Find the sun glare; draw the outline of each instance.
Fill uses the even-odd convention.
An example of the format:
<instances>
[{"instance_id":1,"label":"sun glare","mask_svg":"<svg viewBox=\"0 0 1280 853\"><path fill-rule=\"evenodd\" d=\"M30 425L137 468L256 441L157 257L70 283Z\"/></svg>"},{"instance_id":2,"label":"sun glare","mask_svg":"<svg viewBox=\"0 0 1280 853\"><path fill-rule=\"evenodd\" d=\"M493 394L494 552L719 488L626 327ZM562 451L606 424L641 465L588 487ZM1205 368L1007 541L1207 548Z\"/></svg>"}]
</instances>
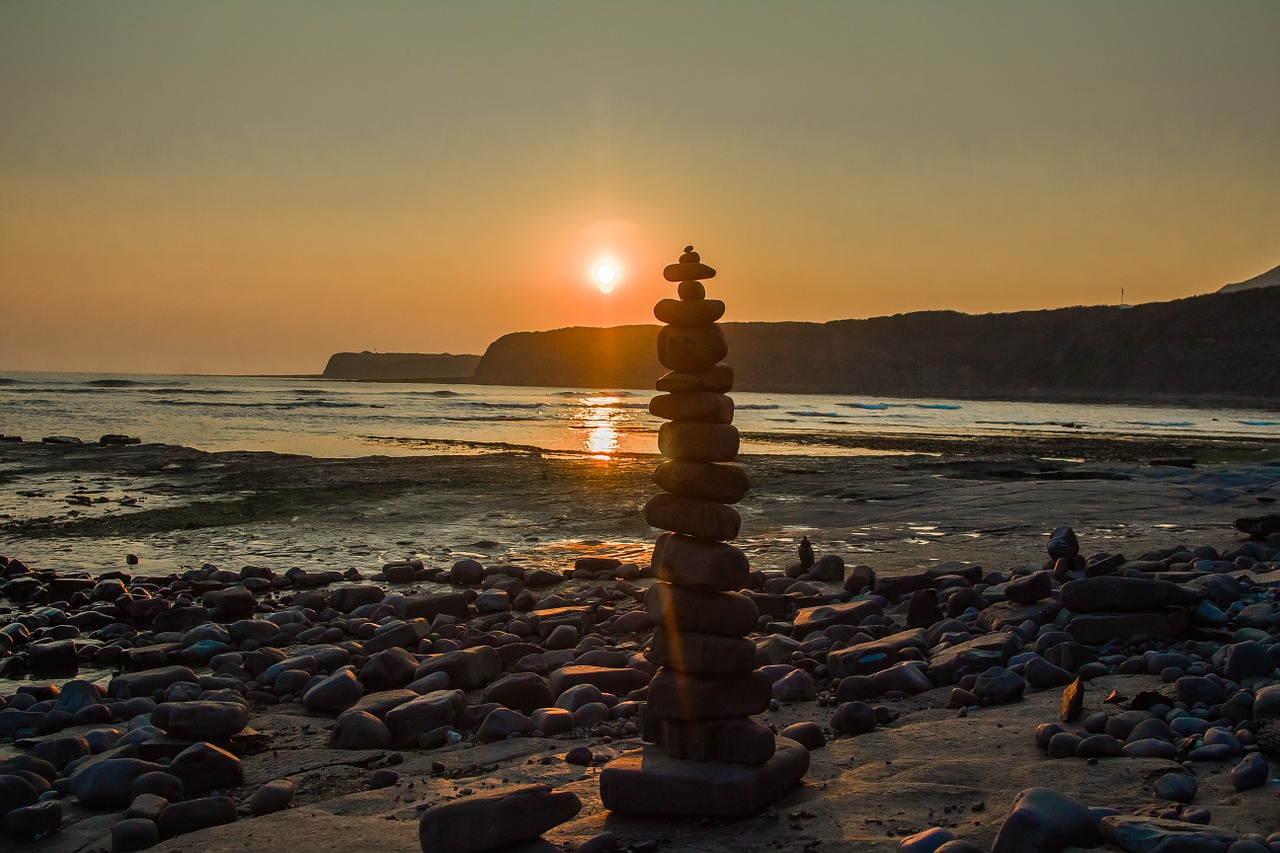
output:
<instances>
[{"instance_id":1,"label":"sun glare","mask_svg":"<svg viewBox=\"0 0 1280 853\"><path fill-rule=\"evenodd\" d=\"M601 262L596 265L594 269L593 274L597 286L601 292L607 294L612 292L618 277L618 269L614 264L607 262Z\"/></svg>"}]
</instances>

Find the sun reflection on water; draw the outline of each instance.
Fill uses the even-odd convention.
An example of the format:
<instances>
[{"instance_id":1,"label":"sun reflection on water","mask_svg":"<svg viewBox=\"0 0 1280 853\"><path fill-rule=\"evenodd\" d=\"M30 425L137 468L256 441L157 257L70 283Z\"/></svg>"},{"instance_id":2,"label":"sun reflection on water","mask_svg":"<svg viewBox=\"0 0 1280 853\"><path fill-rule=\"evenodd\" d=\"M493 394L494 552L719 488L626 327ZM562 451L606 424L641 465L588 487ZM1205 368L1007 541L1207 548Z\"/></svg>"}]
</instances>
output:
<instances>
[{"instance_id":1,"label":"sun reflection on water","mask_svg":"<svg viewBox=\"0 0 1280 853\"><path fill-rule=\"evenodd\" d=\"M582 398L579 402L580 408L575 414L575 428L584 431L583 450L593 458L604 460L610 459L619 451L620 445L619 427L626 414L619 407L622 398L612 395L596 395Z\"/></svg>"}]
</instances>

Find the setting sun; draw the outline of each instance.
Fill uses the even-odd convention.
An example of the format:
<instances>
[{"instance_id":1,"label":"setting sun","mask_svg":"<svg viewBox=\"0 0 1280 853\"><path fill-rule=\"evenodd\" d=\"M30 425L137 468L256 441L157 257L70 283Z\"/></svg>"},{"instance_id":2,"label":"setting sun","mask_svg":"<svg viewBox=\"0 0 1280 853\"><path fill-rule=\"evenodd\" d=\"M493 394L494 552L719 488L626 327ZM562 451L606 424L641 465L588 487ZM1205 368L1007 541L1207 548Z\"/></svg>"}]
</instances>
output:
<instances>
[{"instance_id":1,"label":"setting sun","mask_svg":"<svg viewBox=\"0 0 1280 853\"><path fill-rule=\"evenodd\" d=\"M607 294L612 292L616 281L618 277L618 269L614 264L607 262L601 262L596 265L594 269L593 274L597 286L601 292Z\"/></svg>"}]
</instances>

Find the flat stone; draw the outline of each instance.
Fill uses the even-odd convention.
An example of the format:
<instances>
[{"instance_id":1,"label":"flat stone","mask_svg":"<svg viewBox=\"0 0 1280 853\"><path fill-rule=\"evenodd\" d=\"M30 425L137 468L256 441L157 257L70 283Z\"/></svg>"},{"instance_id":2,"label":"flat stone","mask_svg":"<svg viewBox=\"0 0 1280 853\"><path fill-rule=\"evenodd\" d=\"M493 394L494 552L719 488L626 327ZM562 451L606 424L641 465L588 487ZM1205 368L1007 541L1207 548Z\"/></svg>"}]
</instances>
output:
<instances>
[{"instance_id":1,"label":"flat stone","mask_svg":"<svg viewBox=\"0 0 1280 853\"><path fill-rule=\"evenodd\" d=\"M341 613L349 613L361 606L380 603L385 597L384 589L368 583L334 589L329 596L328 605Z\"/></svg>"},{"instance_id":2,"label":"flat stone","mask_svg":"<svg viewBox=\"0 0 1280 853\"><path fill-rule=\"evenodd\" d=\"M1061 589L1062 606L1076 613L1139 612L1163 610L1167 606L1194 606L1201 598L1200 594L1165 580L1117 576L1100 576L1066 582Z\"/></svg>"},{"instance_id":3,"label":"flat stone","mask_svg":"<svg viewBox=\"0 0 1280 853\"><path fill-rule=\"evenodd\" d=\"M455 724L467 707L466 695L460 690L442 690L429 693L419 698L398 706L387 713L384 720L395 742L405 741L442 726Z\"/></svg>"},{"instance_id":4,"label":"flat stone","mask_svg":"<svg viewBox=\"0 0 1280 853\"><path fill-rule=\"evenodd\" d=\"M551 690L557 697L572 687L583 684L593 685L602 691L619 695L624 695L649 683L649 675L641 670L628 667L607 667L584 665L568 665L555 670L550 677Z\"/></svg>"},{"instance_id":5,"label":"flat stone","mask_svg":"<svg viewBox=\"0 0 1280 853\"><path fill-rule=\"evenodd\" d=\"M649 405L649 412L656 417L677 421L693 421L726 424L732 423L734 415L733 399L726 395L707 392L684 392L664 394L652 398Z\"/></svg>"},{"instance_id":6,"label":"flat stone","mask_svg":"<svg viewBox=\"0 0 1280 853\"><path fill-rule=\"evenodd\" d=\"M777 738L771 729L750 718L735 718L721 721L690 721L664 720L660 722L661 742L670 757L698 761L710 761L752 764L761 764L770 759L776 751Z\"/></svg>"},{"instance_id":7,"label":"flat stone","mask_svg":"<svg viewBox=\"0 0 1280 853\"><path fill-rule=\"evenodd\" d=\"M362 644L364 652L369 655L397 646L404 648L413 649L417 647L420 641L430 635L430 622L425 618L414 618L409 621L376 635Z\"/></svg>"},{"instance_id":8,"label":"flat stone","mask_svg":"<svg viewBox=\"0 0 1280 853\"><path fill-rule=\"evenodd\" d=\"M646 657L656 664L691 674L720 675L747 674L756 668L756 646L751 640L698 633L668 630L664 627L655 632Z\"/></svg>"},{"instance_id":9,"label":"flat stone","mask_svg":"<svg viewBox=\"0 0 1280 853\"><path fill-rule=\"evenodd\" d=\"M1063 722L1071 722L1078 718L1083 707L1084 691L1084 683L1081 676L1077 676L1073 682L1064 689L1060 703L1060 717Z\"/></svg>"},{"instance_id":10,"label":"flat stone","mask_svg":"<svg viewBox=\"0 0 1280 853\"><path fill-rule=\"evenodd\" d=\"M214 796L169 804L161 813L157 824L161 837L169 838L207 828L233 822L237 819L237 804L228 796Z\"/></svg>"},{"instance_id":11,"label":"flat stone","mask_svg":"<svg viewBox=\"0 0 1280 853\"><path fill-rule=\"evenodd\" d=\"M987 631L1000 631L1018 626L1029 620L1041 625L1045 624L1052 620L1063 607L1057 602L1050 599L1030 604L1021 604L1012 601L998 602L987 607L980 612L977 622L979 627Z\"/></svg>"},{"instance_id":12,"label":"flat stone","mask_svg":"<svg viewBox=\"0 0 1280 853\"><path fill-rule=\"evenodd\" d=\"M730 365L719 363L700 373L689 373L672 371L661 376L655 384L656 390L668 393L706 391L716 393L726 393L732 389L734 381L734 371Z\"/></svg>"},{"instance_id":13,"label":"flat stone","mask_svg":"<svg viewBox=\"0 0 1280 853\"><path fill-rule=\"evenodd\" d=\"M882 615L883 609L877 600L861 600L832 605L822 605L800 609L793 620L792 636L803 637L813 632L822 631L834 625L846 625L857 626L868 617Z\"/></svg>"},{"instance_id":14,"label":"flat stone","mask_svg":"<svg viewBox=\"0 0 1280 853\"><path fill-rule=\"evenodd\" d=\"M78 769L70 775L70 790L84 806L94 809L123 809L132 800L131 789L134 780L145 773L163 771L162 766L133 758L100 758Z\"/></svg>"},{"instance_id":15,"label":"flat stone","mask_svg":"<svg viewBox=\"0 0 1280 853\"><path fill-rule=\"evenodd\" d=\"M772 698L772 683L764 673L758 670L745 675L713 676L689 675L664 666L650 681L647 700L649 712L659 719L711 720L750 716L767 710Z\"/></svg>"},{"instance_id":16,"label":"flat stone","mask_svg":"<svg viewBox=\"0 0 1280 853\"><path fill-rule=\"evenodd\" d=\"M715 277L716 270L705 264L695 261L687 261L668 265L664 268L663 275L667 281L675 283L694 280L701 281Z\"/></svg>"},{"instance_id":17,"label":"flat stone","mask_svg":"<svg viewBox=\"0 0 1280 853\"><path fill-rule=\"evenodd\" d=\"M480 793L434 806L424 811L419 824L419 842L424 853L482 853L536 839L548 830L574 817L581 809L581 803L576 794L568 791L553 791L549 785L523 785L498 790L491 793Z\"/></svg>"},{"instance_id":18,"label":"flat stone","mask_svg":"<svg viewBox=\"0 0 1280 853\"><path fill-rule=\"evenodd\" d=\"M465 620L469 616L467 600L462 592L443 592L437 593L404 596L396 600L394 608L398 618L408 620L421 619L429 621L440 615L446 615Z\"/></svg>"},{"instance_id":19,"label":"flat stone","mask_svg":"<svg viewBox=\"0 0 1280 853\"><path fill-rule=\"evenodd\" d=\"M1140 817L1128 815L1110 815L1102 818L1099 826L1103 839L1130 853L1161 853L1165 851L1176 851L1180 853L1225 853L1235 840L1235 836L1221 829L1182 821Z\"/></svg>"},{"instance_id":20,"label":"flat stone","mask_svg":"<svg viewBox=\"0 0 1280 853\"><path fill-rule=\"evenodd\" d=\"M739 513L732 508L719 503L665 493L660 493L651 497L644 507L646 522L653 527L706 540L725 541L735 539L740 528L741 519Z\"/></svg>"},{"instance_id":21,"label":"flat stone","mask_svg":"<svg viewBox=\"0 0 1280 853\"><path fill-rule=\"evenodd\" d=\"M709 592L736 591L746 584L750 571L747 556L734 546L718 542L711 542L673 533L664 533L657 538L652 559L652 567L656 578L684 587Z\"/></svg>"},{"instance_id":22,"label":"flat stone","mask_svg":"<svg viewBox=\"0 0 1280 853\"><path fill-rule=\"evenodd\" d=\"M682 631L693 631L727 637L744 637L755 629L758 617L757 607L750 598L735 592L708 592L658 581L652 585L645 596L646 611L655 623Z\"/></svg>"},{"instance_id":23,"label":"flat stone","mask_svg":"<svg viewBox=\"0 0 1280 853\"><path fill-rule=\"evenodd\" d=\"M1100 645L1117 638L1127 639L1139 635L1154 639L1167 639L1183 635L1189 624L1189 613L1186 608L1173 607L1153 612L1099 613L1083 613L1074 617L1067 629L1077 641L1089 645Z\"/></svg>"},{"instance_id":24,"label":"flat stone","mask_svg":"<svg viewBox=\"0 0 1280 853\"><path fill-rule=\"evenodd\" d=\"M489 646L476 646L466 649L427 656L418 667L414 675L415 680L436 672L444 672L448 674L451 686L464 691L478 689L488 685L502 673L502 662L496 650Z\"/></svg>"},{"instance_id":25,"label":"flat stone","mask_svg":"<svg viewBox=\"0 0 1280 853\"><path fill-rule=\"evenodd\" d=\"M683 300L663 299L654 305L654 315L660 322L670 325L696 327L712 325L724 315L726 305L720 300L706 298L698 300Z\"/></svg>"},{"instance_id":26,"label":"flat stone","mask_svg":"<svg viewBox=\"0 0 1280 853\"><path fill-rule=\"evenodd\" d=\"M176 736L194 740L225 740L240 732L248 725L249 715L247 707L237 702L190 701L186 702L168 702L158 705L151 713L151 723Z\"/></svg>"},{"instance_id":27,"label":"flat stone","mask_svg":"<svg viewBox=\"0 0 1280 853\"><path fill-rule=\"evenodd\" d=\"M676 817L705 817L731 820L743 818L763 809L800 781L809 768L809 752L800 743L779 737L775 752L767 762L756 765L722 762L696 762L669 757L663 747L650 745L638 750L625 753L607 764L600 773L601 800L606 808L624 814Z\"/></svg>"},{"instance_id":28,"label":"flat stone","mask_svg":"<svg viewBox=\"0 0 1280 853\"><path fill-rule=\"evenodd\" d=\"M740 445L740 437L737 428L728 424L715 424L692 421L671 421L660 425L658 436L659 451L663 456L683 461L708 462L731 462L737 455Z\"/></svg>"},{"instance_id":29,"label":"flat stone","mask_svg":"<svg viewBox=\"0 0 1280 853\"><path fill-rule=\"evenodd\" d=\"M1019 604L1031 604L1049 596L1052 588L1052 578L1050 573L1046 571L1038 571L1028 576L1010 582L1005 589L1005 594L1010 601Z\"/></svg>"},{"instance_id":30,"label":"flat stone","mask_svg":"<svg viewBox=\"0 0 1280 853\"><path fill-rule=\"evenodd\" d=\"M108 697L112 699L128 699L138 697L149 697L157 691L164 691L172 684L178 682L196 682L197 678L193 670L184 666L165 666L144 671L124 674L112 678L107 690Z\"/></svg>"}]
</instances>

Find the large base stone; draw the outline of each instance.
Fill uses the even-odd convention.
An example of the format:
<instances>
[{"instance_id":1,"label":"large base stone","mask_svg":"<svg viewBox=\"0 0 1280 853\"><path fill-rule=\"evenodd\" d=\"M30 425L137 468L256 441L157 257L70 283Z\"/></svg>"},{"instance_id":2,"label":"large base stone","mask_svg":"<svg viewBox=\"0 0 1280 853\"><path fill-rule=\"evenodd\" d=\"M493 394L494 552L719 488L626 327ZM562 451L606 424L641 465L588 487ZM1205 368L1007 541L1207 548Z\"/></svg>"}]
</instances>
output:
<instances>
[{"instance_id":1,"label":"large base stone","mask_svg":"<svg viewBox=\"0 0 1280 853\"><path fill-rule=\"evenodd\" d=\"M623 754L606 765L600 773L601 799L606 808L624 814L676 817L707 817L723 819L744 818L764 808L800 781L808 770L810 758L806 747L788 738L778 738L776 752L767 762L757 765L689 761L670 757L662 746L649 745Z\"/></svg>"}]
</instances>

